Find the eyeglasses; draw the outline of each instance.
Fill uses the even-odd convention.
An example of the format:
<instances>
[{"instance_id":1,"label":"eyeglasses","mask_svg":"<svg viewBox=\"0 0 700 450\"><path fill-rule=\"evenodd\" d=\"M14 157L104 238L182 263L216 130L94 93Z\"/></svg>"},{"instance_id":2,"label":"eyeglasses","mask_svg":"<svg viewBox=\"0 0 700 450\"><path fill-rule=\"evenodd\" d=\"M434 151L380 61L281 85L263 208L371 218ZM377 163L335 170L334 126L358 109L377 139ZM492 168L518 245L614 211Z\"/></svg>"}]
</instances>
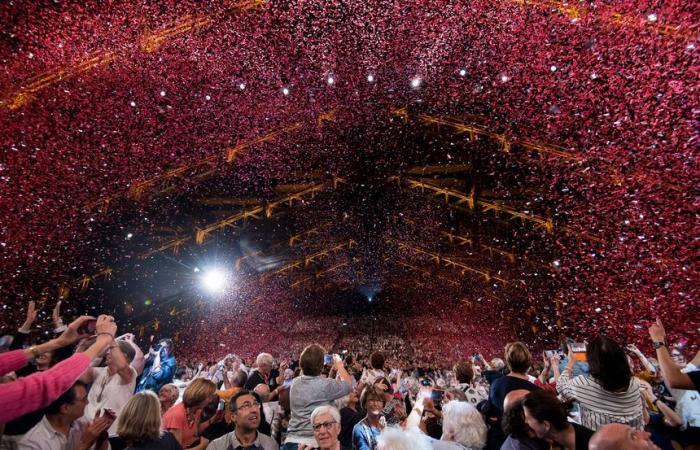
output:
<instances>
[{"instance_id":1,"label":"eyeglasses","mask_svg":"<svg viewBox=\"0 0 700 450\"><path fill-rule=\"evenodd\" d=\"M313 429L314 431L318 431L322 428L329 429L335 424L338 423L335 421L328 421L330 422L326 422L315 424L313 425Z\"/></svg>"},{"instance_id":2,"label":"eyeglasses","mask_svg":"<svg viewBox=\"0 0 700 450\"><path fill-rule=\"evenodd\" d=\"M238 406L237 409L241 410L244 409L256 408L260 407L260 403L256 401L254 402L246 402Z\"/></svg>"}]
</instances>

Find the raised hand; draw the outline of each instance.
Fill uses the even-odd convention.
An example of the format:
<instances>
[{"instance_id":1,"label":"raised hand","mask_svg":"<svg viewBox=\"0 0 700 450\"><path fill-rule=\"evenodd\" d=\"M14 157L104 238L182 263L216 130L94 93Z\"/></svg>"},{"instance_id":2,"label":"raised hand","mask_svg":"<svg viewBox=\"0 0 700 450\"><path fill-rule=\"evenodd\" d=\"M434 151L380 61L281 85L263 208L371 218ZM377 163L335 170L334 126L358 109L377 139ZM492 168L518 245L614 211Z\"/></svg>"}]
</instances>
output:
<instances>
[{"instance_id":1,"label":"raised hand","mask_svg":"<svg viewBox=\"0 0 700 450\"><path fill-rule=\"evenodd\" d=\"M20 332L28 333L31 329L32 324L33 324L37 317L37 312L35 306L35 301L29 301L27 308L27 312L25 321L20 328Z\"/></svg>"},{"instance_id":2,"label":"raised hand","mask_svg":"<svg viewBox=\"0 0 700 450\"><path fill-rule=\"evenodd\" d=\"M57 338L56 337L56 341L61 347L65 346L70 345L79 340L90 337L90 334L84 334L79 332L79 329L89 321L92 320L96 320L91 316L81 316L72 322L64 332Z\"/></svg>"},{"instance_id":3,"label":"raised hand","mask_svg":"<svg viewBox=\"0 0 700 450\"><path fill-rule=\"evenodd\" d=\"M60 310L62 302L60 299L59 301L57 301L56 305L52 311L52 320L54 324L55 327L58 328L63 325L63 323L60 314Z\"/></svg>"}]
</instances>

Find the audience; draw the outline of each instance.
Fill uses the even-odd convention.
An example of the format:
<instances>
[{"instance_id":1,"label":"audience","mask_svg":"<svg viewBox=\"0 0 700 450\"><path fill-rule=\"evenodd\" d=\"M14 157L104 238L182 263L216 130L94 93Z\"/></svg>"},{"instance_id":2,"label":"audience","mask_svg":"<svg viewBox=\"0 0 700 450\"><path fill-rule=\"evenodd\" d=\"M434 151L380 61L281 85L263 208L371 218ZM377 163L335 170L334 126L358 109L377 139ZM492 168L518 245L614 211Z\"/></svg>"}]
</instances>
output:
<instances>
[{"instance_id":1,"label":"audience","mask_svg":"<svg viewBox=\"0 0 700 450\"><path fill-rule=\"evenodd\" d=\"M688 344L667 348L666 335L660 320L648 329L658 360L648 358L633 344L622 345L604 336L594 337L586 349L586 364L579 363L571 350L562 372L558 375L559 356L549 354L533 365L530 351L522 341L506 345L504 354L488 360L475 351L470 361L447 350L442 360L437 348L430 349L425 336L412 341L399 341L388 324L386 335L369 328L371 335L340 334L334 339L328 329L299 322L295 327L299 339L289 343L289 353L277 360L270 353L258 353L252 371L245 366L254 354L247 349L244 357L223 350L204 361L185 357L177 367L171 340L162 338L145 361L132 333L115 338L117 327L112 316L80 317L67 326L62 324L59 303L52 316L54 338L32 346L32 325L38 313L33 303L7 352L0 353L0 373L9 374L0 385L0 420L11 434L4 436L0 425L0 450L33 449L195 449L233 449L283 450L420 450L424 449L465 450L489 449L514 450L575 449L697 448L700 400L696 386L700 353L688 363L683 357ZM301 342L318 334L324 344L346 355L331 355L319 344L306 345L297 360ZM141 378L137 378L142 364L146 364ZM500 367L499 356L503 356L506 367ZM637 372L633 362L642 364Z\"/></svg>"},{"instance_id":2,"label":"audience","mask_svg":"<svg viewBox=\"0 0 700 450\"><path fill-rule=\"evenodd\" d=\"M575 400L580 406L581 425L591 430L597 430L600 426L610 423L624 423L642 431L644 425L644 410L639 381L633 377L629 363L623 349L614 341L604 336L596 336L587 347L586 356L591 376L581 375L571 378L575 357L570 349L568 362L557 381L557 390L564 401Z\"/></svg>"},{"instance_id":3,"label":"audience","mask_svg":"<svg viewBox=\"0 0 700 450\"><path fill-rule=\"evenodd\" d=\"M183 448L188 448L212 421L206 421L204 428L200 422L202 411L207 405L213 401L218 401L216 394L216 386L212 381L202 378L197 378L190 383L185 390L183 396L183 401L169 409L162 418L163 425L163 429L171 432ZM206 443L203 442L196 447L197 450L206 448Z\"/></svg>"},{"instance_id":4,"label":"audience","mask_svg":"<svg viewBox=\"0 0 700 450\"><path fill-rule=\"evenodd\" d=\"M118 421L117 430L118 435L132 450L179 450L183 448L172 433L161 430L161 405L158 398L152 391L145 391L136 394L128 400L122 408Z\"/></svg>"},{"instance_id":5,"label":"audience","mask_svg":"<svg viewBox=\"0 0 700 450\"><path fill-rule=\"evenodd\" d=\"M612 423L611 424L603 425L594 433L589 442L589 450L659 450L659 447L654 444L650 439L650 433L639 430L624 424Z\"/></svg>"},{"instance_id":6,"label":"audience","mask_svg":"<svg viewBox=\"0 0 700 450\"><path fill-rule=\"evenodd\" d=\"M300 450L311 450L314 448L321 450L340 450L340 443L339 439L340 429L340 413L335 407L329 406L322 406L317 408L312 412L311 419L312 426L314 430L314 434L317 444L316 448L304 445L300 446Z\"/></svg>"},{"instance_id":7,"label":"audience","mask_svg":"<svg viewBox=\"0 0 700 450\"><path fill-rule=\"evenodd\" d=\"M317 344L313 344L306 347L301 354L299 363L303 374L293 380L290 391L291 417L289 423L286 439L283 448L287 450L296 450L299 444L314 446L315 441L310 421L311 414L316 407L326 405L349 394L352 388L352 378L346 370L342 359L337 355L332 356L333 365L337 372L338 380L321 377L324 364L325 349Z\"/></svg>"},{"instance_id":8,"label":"audience","mask_svg":"<svg viewBox=\"0 0 700 450\"><path fill-rule=\"evenodd\" d=\"M524 397L522 404L526 423L538 438L550 441L558 445L563 450L587 450L589 439L594 432L575 423L569 422L566 408L553 393L543 390L537 390L531 392Z\"/></svg>"},{"instance_id":9,"label":"audience","mask_svg":"<svg viewBox=\"0 0 700 450\"><path fill-rule=\"evenodd\" d=\"M62 394L47 407L43 419L21 438L18 445L18 450L86 450L90 448L101 450L109 448L106 431L114 421L114 417L109 414L98 415L90 422L85 413L88 394L85 383L76 381L71 388Z\"/></svg>"},{"instance_id":10,"label":"audience","mask_svg":"<svg viewBox=\"0 0 700 450\"><path fill-rule=\"evenodd\" d=\"M352 440L354 449L359 450L376 450L377 446L376 438L384 428L386 423L383 413L386 401L383 391L375 385L365 387L359 400L363 410L366 411L366 416L354 426Z\"/></svg>"},{"instance_id":11,"label":"audience","mask_svg":"<svg viewBox=\"0 0 700 450\"><path fill-rule=\"evenodd\" d=\"M260 399L254 392L250 392L246 390L241 390L231 398L229 406L235 426L235 430L215 440L207 447L210 450L244 449L276 450L280 447L272 438L259 432L258 429L261 420L260 411Z\"/></svg>"}]
</instances>

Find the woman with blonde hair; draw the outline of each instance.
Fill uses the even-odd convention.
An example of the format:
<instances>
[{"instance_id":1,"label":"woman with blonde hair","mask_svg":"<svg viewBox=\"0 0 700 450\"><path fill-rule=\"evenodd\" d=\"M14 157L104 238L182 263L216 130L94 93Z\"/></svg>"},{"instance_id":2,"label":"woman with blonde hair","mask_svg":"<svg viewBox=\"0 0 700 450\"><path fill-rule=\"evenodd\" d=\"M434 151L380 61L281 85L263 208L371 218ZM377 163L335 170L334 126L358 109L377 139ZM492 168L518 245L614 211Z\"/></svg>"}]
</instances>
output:
<instances>
[{"instance_id":1,"label":"woman with blonde hair","mask_svg":"<svg viewBox=\"0 0 700 450\"><path fill-rule=\"evenodd\" d=\"M123 407L118 420L117 435L127 443L129 449L150 450L181 450L182 448L172 433L161 431L160 401L152 391L144 391L134 395Z\"/></svg>"},{"instance_id":2,"label":"woman with blonde hair","mask_svg":"<svg viewBox=\"0 0 700 450\"><path fill-rule=\"evenodd\" d=\"M164 415L162 419L162 428L173 433L182 447L189 448L210 425L221 418L219 414L201 423L200 420L202 410L212 402L218 401L215 382L202 378L195 378L186 388L183 394L183 401L170 408ZM206 448L208 440L200 437L200 442L194 449L201 450Z\"/></svg>"}]
</instances>

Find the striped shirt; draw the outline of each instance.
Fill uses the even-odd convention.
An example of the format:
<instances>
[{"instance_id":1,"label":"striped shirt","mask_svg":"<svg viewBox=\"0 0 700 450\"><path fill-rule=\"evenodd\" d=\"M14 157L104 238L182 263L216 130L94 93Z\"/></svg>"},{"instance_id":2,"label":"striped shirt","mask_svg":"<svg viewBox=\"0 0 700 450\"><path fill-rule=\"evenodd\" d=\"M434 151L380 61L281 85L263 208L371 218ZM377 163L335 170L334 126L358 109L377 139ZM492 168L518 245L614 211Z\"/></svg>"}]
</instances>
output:
<instances>
[{"instance_id":1,"label":"striped shirt","mask_svg":"<svg viewBox=\"0 0 700 450\"><path fill-rule=\"evenodd\" d=\"M581 416L581 425L594 431L603 425L611 423L622 423L643 431L643 400L640 389L640 383L636 378L632 378L627 390L622 392L614 392L606 391L596 379L590 376L580 375L572 378L570 369L565 369L557 381L557 391L565 401L574 400L580 404Z\"/></svg>"}]
</instances>

